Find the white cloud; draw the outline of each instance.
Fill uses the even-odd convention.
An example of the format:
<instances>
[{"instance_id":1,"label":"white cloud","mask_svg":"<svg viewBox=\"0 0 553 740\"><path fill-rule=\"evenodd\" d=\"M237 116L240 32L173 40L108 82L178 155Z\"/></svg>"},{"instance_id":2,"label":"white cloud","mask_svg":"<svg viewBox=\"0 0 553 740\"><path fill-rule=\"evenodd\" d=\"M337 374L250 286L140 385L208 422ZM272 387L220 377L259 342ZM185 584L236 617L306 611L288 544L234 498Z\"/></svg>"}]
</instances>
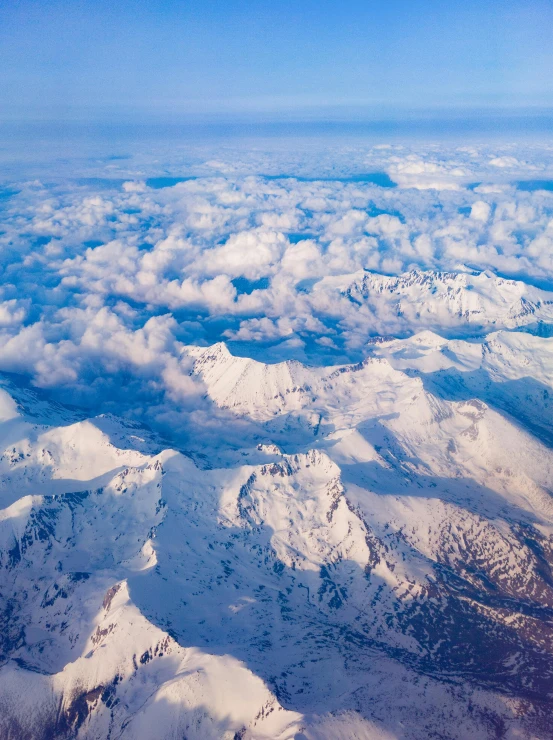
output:
<instances>
[{"instance_id":1,"label":"white cloud","mask_svg":"<svg viewBox=\"0 0 553 740\"><path fill-rule=\"evenodd\" d=\"M405 333L421 327L420 309L373 295L361 305L347 295L348 277L369 271L394 275L415 269L455 270L485 269L553 287L553 193L522 191L513 184L520 179L553 177L553 152L545 147L408 146L364 147L322 147L316 150L222 148L206 158L205 150L190 156L202 177L158 190L146 186L148 162L145 154L137 166L129 164L115 187L67 183L55 187L30 177L4 211L0 241L0 369L28 373L38 384L97 399L122 375L158 417L173 418L180 406L199 404L201 395L182 364L181 349L183 342L212 342L221 338L243 343L271 345L272 357L304 357L317 351L343 359L359 356L370 333ZM386 189L347 177L365 172L387 172L400 187ZM262 172L302 174L300 178L264 179ZM456 317L440 316L443 332L455 325ZM154 170L174 172L170 156Z\"/></svg>"},{"instance_id":2,"label":"white cloud","mask_svg":"<svg viewBox=\"0 0 553 740\"><path fill-rule=\"evenodd\" d=\"M498 157L495 157L490 160L489 164L495 167L502 168L516 168L519 164L518 160L512 156L502 156Z\"/></svg>"},{"instance_id":3,"label":"white cloud","mask_svg":"<svg viewBox=\"0 0 553 740\"><path fill-rule=\"evenodd\" d=\"M471 218L480 221L487 222L489 218L491 210L491 206L487 203L483 201L476 201L471 208Z\"/></svg>"}]
</instances>

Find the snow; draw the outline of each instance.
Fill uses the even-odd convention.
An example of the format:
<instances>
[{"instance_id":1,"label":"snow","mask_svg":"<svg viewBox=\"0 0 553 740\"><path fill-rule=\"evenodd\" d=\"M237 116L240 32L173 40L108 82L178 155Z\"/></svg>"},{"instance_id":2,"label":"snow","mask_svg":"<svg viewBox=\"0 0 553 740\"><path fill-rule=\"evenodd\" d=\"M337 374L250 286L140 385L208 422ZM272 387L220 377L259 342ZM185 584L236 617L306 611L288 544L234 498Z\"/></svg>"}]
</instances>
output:
<instances>
[{"instance_id":1,"label":"snow","mask_svg":"<svg viewBox=\"0 0 553 740\"><path fill-rule=\"evenodd\" d=\"M505 738L546 738L550 705L553 590L548 570L553 562L553 458L548 388L553 390L553 340L519 331L495 331L476 339L446 339L427 329L411 337L368 344L363 363L313 368L294 361L270 365L233 355L224 344L181 349L213 408L213 432L190 440L191 456L175 449L156 450L147 431L108 416L70 421L70 412L42 401L40 423L11 397L7 380L0 399L0 619L0 735L5 736L104 738L337 738L424 739L447 728L451 738L488 738L490 725L503 728ZM383 283L382 290L419 300L436 287L445 312L484 312L487 323L519 321L520 286L488 276L420 275ZM373 277L357 278L351 295L369 299L376 286ZM523 297L547 313L543 297L529 289ZM493 293L498 312L491 319L485 303ZM204 463L200 468L191 458L201 451ZM457 294L473 284L469 297Z\"/></svg>"}]
</instances>

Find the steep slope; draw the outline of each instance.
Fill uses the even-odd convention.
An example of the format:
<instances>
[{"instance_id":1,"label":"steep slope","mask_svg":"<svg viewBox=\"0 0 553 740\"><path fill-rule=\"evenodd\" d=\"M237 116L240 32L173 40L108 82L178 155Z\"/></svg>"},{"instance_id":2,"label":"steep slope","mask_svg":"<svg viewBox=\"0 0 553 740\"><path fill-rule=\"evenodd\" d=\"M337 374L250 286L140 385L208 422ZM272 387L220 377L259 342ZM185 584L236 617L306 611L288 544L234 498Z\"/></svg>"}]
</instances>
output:
<instances>
[{"instance_id":1,"label":"steep slope","mask_svg":"<svg viewBox=\"0 0 553 740\"><path fill-rule=\"evenodd\" d=\"M480 341L447 340L429 332L423 332L406 340L393 340L371 346L371 354L376 357L385 357L395 368L420 377L427 389L437 396L454 400L478 398L508 414L550 445L553 441L553 338L531 336L527 333L502 331L490 334Z\"/></svg>"},{"instance_id":2,"label":"steep slope","mask_svg":"<svg viewBox=\"0 0 553 740\"><path fill-rule=\"evenodd\" d=\"M192 348L188 350L197 358L193 369L202 379L211 398L218 406L232 410L235 414L266 422L263 429L273 442L294 440L297 449L322 448L339 464L349 463L372 464L388 467L380 449L408 481L413 476L451 480L467 478L476 484L477 496L470 487L465 499L475 498L474 507L485 506L487 513L505 510L511 505L530 514L537 507L549 516L551 506L549 493L553 479L553 455L549 448L475 396L459 394L448 401L446 393L433 394L427 388L416 361L426 361L433 351L420 349L429 343L430 348L444 346L444 341L425 333L418 338L374 346L374 357L356 365L321 368L309 368L296 362L267 365L249 359L233 357L222 344L206 349ZM487 343L486 355L496 354L496 381L502 362L500 352ZM455 346L466 346L469 360L474 364L478 346L458 342ZM540 426L539 408L531 426ZM482 489L499 493L483 498ZM290 429L303 429L307 433L293 435ZM418 359L408 360L415 352L410 348L418 348ZM417 372L405 373L407 364ZM551 342L529 337L532 342ZM442 363L453 364L447 355ZM403 370L395 369L391 364L398 364Z\"/></svg>"},{"instance_id":3,"label":"steep slope","mask_svg":"<svg viewBox=\"0 0 553 740\"><path fill-rule=\"evenodd\" d=\"M296 361L289 361L270 365L247 358L233 357L223 342L208 348L188 347L183 351L195 358L193 373L199 376L205 384L209 396L218 406L258 421L267 421L279 415L298 413L305 414L312 419L324 412L335 414L347 409L350 414L363 413L372 414L387 413L395 403L406 400L407 395L421 385L416 381L410 383L403 373L396 372L386 360L377 358L355 365L315 368L308 367Z\"/></svg>"},{"instance_id":4,"label":"steep slope","mask_svg":"<svg viewBox=\"0 0 553 740\"><path fill-rule=\"evenodd\" d=\"M283 711L263 683L232 657L218 659L194 649L184 650L168 633L149 623L129 597L126 578L156 565L156 555L152 539L167 507L162 495L163 462L176 453L167 452L156 458L114 448L93 424L88 424L43 432L51 439L73 440L67 455L71 463L81 434L85 434L86 444L81 451L81 473L89 463L105 471L102 487L90 488L91 480L63 480L64 487L75 486L76 490L50 495L24 496L0 513L1 607L1 733L3 737L109 737L150 738L156 727L157 736L221 737L226 731L237 732L252 726L254 737L293 737L300 715ZM75 468L55 454L60 450L54 447L41 481L63 469L73 475ZM28 462L32 476L37 463Z\"/></svg>"}]
</instances>

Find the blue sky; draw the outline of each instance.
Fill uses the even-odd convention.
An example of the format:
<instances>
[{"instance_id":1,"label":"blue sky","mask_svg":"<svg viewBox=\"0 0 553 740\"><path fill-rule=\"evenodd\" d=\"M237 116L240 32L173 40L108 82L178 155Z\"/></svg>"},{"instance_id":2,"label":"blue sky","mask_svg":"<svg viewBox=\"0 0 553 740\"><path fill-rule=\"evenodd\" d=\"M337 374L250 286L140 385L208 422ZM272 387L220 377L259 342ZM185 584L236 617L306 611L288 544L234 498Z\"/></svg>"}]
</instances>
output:
<instances>
[{"instance_id":1,"label":"blue sky","mask_svg":"<svg viewBox=\"0 0 553 740\"><path fill-rule=\"evenodd\" d=\"M193 1L179 0L73 0L69 3L58 0L4 0L0 7L0 86L3 117L62 117L137 113L156 115L246 114L355 115L401 108L514 107L552 106L553 99L553 4L548 0L372 0L267 0Z\"/></svg>"}]
</instances>

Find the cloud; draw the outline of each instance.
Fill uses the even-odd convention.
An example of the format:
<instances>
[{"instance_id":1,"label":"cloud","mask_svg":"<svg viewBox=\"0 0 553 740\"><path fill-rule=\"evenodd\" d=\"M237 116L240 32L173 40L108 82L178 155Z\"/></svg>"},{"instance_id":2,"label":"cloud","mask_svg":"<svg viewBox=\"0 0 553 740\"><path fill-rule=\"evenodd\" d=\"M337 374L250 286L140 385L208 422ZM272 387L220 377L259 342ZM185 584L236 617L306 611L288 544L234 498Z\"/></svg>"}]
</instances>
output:
<instances>
[{"instance_id":1,"label":"cloud","mask_svg":"<svg viewBox=\"0 0 553 740\"><path fill-rule=\"evenodd\" d=\"M462 178L466 178L469 172L455 161L441 161L435 156L424 158L416 154L410 154L405 157L391 157L389 171L390 175L400 186L407 188L445 190L460 190L463 186Z\"/></svg>"},{"instance_id":2,"label":"cloud","mask_svg":"<svg viewBox=\"0 0 553 740\"><path fill-rule=\"evenodd\" d=\"M94 171L89 179L71 178L58 183L34 176L13 184L3 207L0 240L0 369L27 374L34 383L99 408L113 402L119 391L129 412L174 421L180 409L202 409L202 391L193 379L181 348L187 343L209 343L222 338L241 345L241 351L254 353L262 346L265 357L344 361L361 357L368 337L374 333L406 335L431 321L418 308L376 292L359 301L348 288L368 271L392 276L415 270L457 271L487 270L553 289L553 193L518 189L515 182L540 175L540 179L553 178L553 152L546 146L388 145L372 147L361 144L305 149L266 145L255 150L244 145L190 149L185 165L196 178L158 189L146 186L150 174L182 172L183 154L139 155L110 165L110 172ZM443 332L458 331L459 319L447 312L436 319ZM378 187L365 173L387 172L398 187Z\"/></svg>"},{"instance_id":3,"label":"cloud","mask_svg":"<svg viewBox=\"0 0 553 740\"><path fill-rule=\"evenodd\" d=\"M472 204L470 214L473 219L480 221L487 222L489 218L491 210L491 205L483 201L477 201Z\"/></svg>"},{"instance_id":4,"label":"cloud","mask_svg":"<svg viewBox=\"0 0 553 740\"><path fill-rule=\"evenodd\" d=\"M520 164L516 158L512 156L502 156L498 157L495 157L490 160L489 164L495 167L502 168L516 168Z\"/></svg>"},{"instance_id":5,"label":"cloud","mask_svg":"<svg viewBox=\"0 0 553 740\"><path fill-rule=\"evenodd\" d=\"M217 275L224 274L230 277L244 277L251 280L255 280L275 272L278 268L288 243L284 233L260 228L248 230L231 235L223 245L206 250L190 267L206 275Z\"/></svg>"}]
</instances>

